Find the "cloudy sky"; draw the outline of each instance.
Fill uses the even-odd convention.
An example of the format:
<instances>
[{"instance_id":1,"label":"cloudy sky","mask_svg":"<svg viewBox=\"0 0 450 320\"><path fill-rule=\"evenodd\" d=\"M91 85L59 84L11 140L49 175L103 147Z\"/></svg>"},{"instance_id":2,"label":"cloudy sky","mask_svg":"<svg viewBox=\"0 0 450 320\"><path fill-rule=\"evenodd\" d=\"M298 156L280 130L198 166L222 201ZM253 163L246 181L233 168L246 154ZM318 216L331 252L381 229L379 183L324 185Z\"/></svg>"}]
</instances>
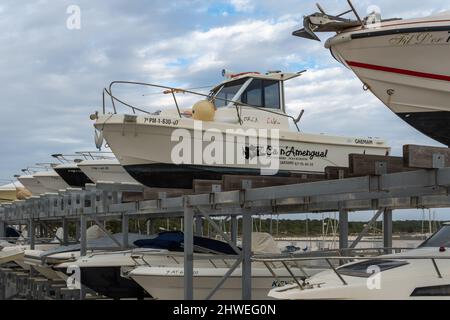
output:
<instances>
[{"instance_id":1,"label":"cloudy sky","mask_svg":"<svg viewBox=\"0 0 450 320\"><path fill-rule=\"evenodd\" d=\"M301 129L306 132L344 135L382 137L388 140L396 154L400 154L401 146L408 143L439 145L401 121L369 93L363 92L361 83L351 73L336 62L322 44L293 37L290 33L300 27L303 15L316 11L315 0L176 0L172 1L148 0L70 0L1 0L0 5L0 92L2 99L0 109L0 178L8 178L34 163L50 161L49 154L94 149L92 124L88 115L101 108L101 91L111 80L136 80L190 88L212 85L221 81L221 70L225 68L235 71L263 71L272 70L297 71L309 69L304 76L291 82L287 89L288 109L294 116L302 109L306 110ZM353 0L356 6L363 14L371 4L380 7L383 17L414 17L430 15L450 8L450 0L433 0L423 1ZM68 9L73 4L81 9L81 29L67 28ZM346 8L345 0L325 0L320 3L330 12L337 12ZM138 96L150 107L164 101L150 92L140 92Z\"/></svg>"}]
</instances>

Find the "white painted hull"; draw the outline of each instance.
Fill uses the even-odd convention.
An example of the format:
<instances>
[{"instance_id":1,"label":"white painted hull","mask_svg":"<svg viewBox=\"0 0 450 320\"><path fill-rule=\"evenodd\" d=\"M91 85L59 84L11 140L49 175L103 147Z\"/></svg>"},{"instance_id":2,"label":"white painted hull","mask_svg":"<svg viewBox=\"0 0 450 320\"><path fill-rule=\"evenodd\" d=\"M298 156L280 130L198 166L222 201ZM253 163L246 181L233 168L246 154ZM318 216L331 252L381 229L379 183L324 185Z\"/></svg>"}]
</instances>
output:
<instances>
[{"instance_id":1,"label":"white painted hull","mask_svg":"<svg viewBox=\"0 0 450 320\"><path fill-rule=\"evenodd\" d=\"M69 188L69 185L55 172L45 172L41 173L37 173L32 176L45 188L54 192L58 192L59 190L63 190Z\"/></svg>"},{"instance_id":2,"label":"white painted hull","mask_svg":"<svg viewBox=\"0 0 450 320\"><path fill-rule=\"evenodd\" d=\"M444 39L441 43L432 43L428 42L421 44L416 40L412 44L404 44L405 38L412 37L411 33L381 36L373 38L356 39L331 46L333 54L345 65L351 68L354 72L370 89L379 99L395 113L450 111L450 42L445 41L450 37L449 32L440 32L426 33L437 39ZM441 76L441 80L432 78L431 75ZM425 33L416 33L416 37L423 37ZM388 90L393 90L392 95L388 94ZM412 74L407 74L409 70Z\"/></svg>"},{"instance_id":3,"label":"white painted hull","mask_svg":"<svg viewBox=\"0 0 450 320\"><path fill-rule=\"evenodd\" d=\"M128 275L148 292L153 297L160 300L184 300L184 272L183 268L171 267L161 268L144 266L136 268ZM212 290L220 281L229 269L225 268L194 268L194 300L205 300ZM276 281L266 268L253 268L252 273L252 300L269 300L268 293L271 288L280 283ZM242 269L237 269L212 298L214 300L239 300L242 296ZM282 283L290 283L293 279L288 275L286 270L274 270ZM294 270L295 274L299 275L299 271Z\"/></svg>"},{"instance_id":4,"label":"white painted hull","mask_svg":"<svg viewBox=\"0 0 450 320\"><path fill-rule=\"evenodd\" d=\"M52 189L47 188L40 182L32 176L22 176L17 179L24 185L25 188L31 192L33 196L38 196L42 194L54 192Z\"/></svg>"},{"instance_id":5,"label":"white painted hull","mask_svg":"<svg viewBox=\"0 0 450 320\"><path fill-rule=\"evenodd\" d=\"M231 141L231 146L234 151L234 159L226 159L229 150L225 148L224 157L215 162L208 162L206 158L201 156L211 142L202 141L202 132L194 130L194 126L199 124L190 119L178 119L165 116L152 116L161 120L160 124L149 123L149 118L144 116L138 116L136 124L124 123L124 115L109 115L100 117L96 124L97 129L102 129L104 136L112 150L120 162L131 175L140 182L150 187L171 187L158 184L165 178L170 180L169 174L173 174L173 180L181 180L181 173L174 173L183 168L185 174L189 174L189 170L197 171L196 179L202 178L202 174L207 171L213 172L212 176L216 178L221 174L261 174L261 168L270 169L271 165L263 166L261 161L272 162L272 168L277 168L276 173L280 174L301 173L324 173L325 168L329 166L337 166L348 167L348 154L361 154L386 155L390 150L381 139L367 139L332 137L321 135L312 135L281 131L279 147L270 155L256 156L252 158L244 158L244 150L250 146L254 146L252 142L239 141L242 137L237 135L226 136L226 142ZM171 152L179 145L178 141L172 141L172 135L176 129L186 129L191 135L191 158L180 165L175 165ZM202 122L203 130L215 129L222 133L229 129L246 129L238 125L218 122ZM152 170L156 181L140 180L143 169ZM200 140L200 151L193 147ZM159 175L159 170L166 170L163 174ZM161 124L168 121L173 124ZM200 153L200 159L195 159ZM195 135L200 134L200 139Z\"/></svg>"},{"instance_id":6,"label":"white painted hull","mask_svg":"<svg viewBox=\"0 0 450 320\"><path fill-rule=\"evenodd\" d=\"M289 285L279 288L272 289L269 296L276 299L287 300L407 300L414 299L418 300L431 299L450 299L450 294L435 294L431 296L413 294L417 288L430 288L442 286L450 286L450 260L442 260L437 259L436 261L443 278L439 278L430 258L423 260L406 260L409 264L396 268L381 272L378 278L369 279L366 277L359 277L342 274L343 279L348 283L345 286L333 271L325 271L314 276L308 279L307 282L314 285L321 284L320 288L316 287L311 289L309 288L302 290L293 285ZM427 248L410 251L403 254L405 256L425 256L423 257L435 256L440 248ZM448 253L442 253L442 256L448 256ZM401 257L401 254L391 256ZM438 288L434 292L439 292Z\"/></svg>"},{"instance_id":7,"label":"white painted hull","mask_svg":"<svg viewBox=\"0 0 450 320\"><path fill-rule=\"evenodd\" d=\"M106 182L110 182L128 184L138 184L138 182L132 178L120 164L118 161L112 160L92 160L88 161L84 161L78 164L78 166L82 171L87 176L95 183Z\"/></svg>"},{"instance_id":8,"label":"white painted hull","mask_svg":"<svg viewBox=\"0 0 450 320\"><path fill-rule=\"evenodd\" d=\"M0 251L0 265L2 265L8 263L17 261L22 262L23 260L24 251L22 247L7 247Z\"/></svg>"},{"instance_id":9,"label":"white painted hull","mask_svg":"<svg viewBox=\"0 0 450 320\"><path fill-rule=\"evenodd\" d=\"M327 41L326 47L330 48L335 58L353 71L369 90L391 110L405 121L418 130L443 144L450 145L450 132L448 128L450 117L450 12L439 16L423 19L383 22L379 27L362 29L358 28L346 30Z\"/></svg>"}]
</instances>

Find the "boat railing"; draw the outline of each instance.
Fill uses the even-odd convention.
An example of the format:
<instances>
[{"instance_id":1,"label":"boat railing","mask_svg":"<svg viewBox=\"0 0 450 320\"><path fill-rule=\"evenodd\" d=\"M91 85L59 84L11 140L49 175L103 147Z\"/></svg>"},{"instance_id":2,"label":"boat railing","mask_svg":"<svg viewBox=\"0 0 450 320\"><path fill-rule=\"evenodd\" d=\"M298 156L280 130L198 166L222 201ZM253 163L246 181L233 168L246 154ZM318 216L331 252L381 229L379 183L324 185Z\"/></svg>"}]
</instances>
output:
<instances>
[{"instance_id":1,"label":"boat railing","mask_svg":"<svg viewBox=\"0 0 450 320\"><path fill-rule=\"evenodd\" d=\"M76 152L73 154L53 154L52 157L56 159L62 164L79 163L83 161L84 160L108 160L115 159L115 157L113 156L106 156L106 154L113 154L109 152L91 151L83 151L81 152Z\"/></svg>"},{"instance_id":2,"label":"boat railing","mask_svg":"<svg viewBox=\"0 0 450 320\"><path fill-rule=\"evenodd\" d=\"M80 155L86 159L87 160L109 160L116 159L116 158L112 152L96 151L79 151L81 152L76 152L76 154Z\"/></svg>"},{"instance_id":3,"label":"boat railing","mask_svg":"<svg viewBox=\"0 0 450 320\"><path fill-rule=\"evenodd\" d=\"M273 255L265 256L262 255L258 256L253 256L251 261L264 263L269 270L271 270L267 263L281 263L287 271L296 285L302 290L309 288L312 284L308 284L307 281L310 277L309 275L299 278L292 271L291 266L294 264L316 261L325 261L329 267L344 286L348 285L347 281L342 277L346 274L341 274L339 265L350 262L369 261L373 260L384 261L429 260L435 271L436 275L439 279L443 278L442 272L437 263L440 260L450 260L450 256L410 256L406 255L398 256L343 256L339 255L333 256L324 256L306 257L297 255L285 256L279 256ZM368 273L368 277L370 277L371 273Z\"/></svg>"},{"instance_id":4,"label":"boat railing","mask_svg":"<svg viewBox=\"0 0 450 320\"><path fill-rule=\"evenodd\" d=\"M228 105L233 105L236 110L237 117L240 125L243 124L241 113L241 108L244 107L253 108L267 113L285 117L293 121L299 132L300 130L298 125L303 115L304 111L301 112L300 116L296 118L283 112L280 112L259 106L243 103L243 102L226 99L214 96L210 93L206 94L190 90L142 82L124 81L112 81L108 88L104 88L102 95L103 102L103 114L107 114L106 99L107 95L110 98L113 111L113 114L118 114L117 109L116 102L130 109L135 114L139 112L149 115L154 115L160 112L150 112L139 107L135 106L130 103L126 102L114 95L112 90L114 85L124 84L127 85L133 85L150 87L164 90L162 94L169 94L172 96L179 118L181 119L187 115L182 112L178 99L177 99L176 94L189 94L205 98L210 101L220 101L224 102Z\"/></svg>"},{"instance_id":5,"label":"boat railing","mask_svg":"<svg viewBox=\"0 0 450 320\"><path fill-rule=\"evenodd\" d=\"M131 259L135 262L136 266L141 266L154 267L155 265L151 260L152 257L159 256L164 256L171 260L177 265L183 265L184 261L184 252L177 252L165 251L152 253L147 251L143 251L141 252L132 252ZM212 267L216 269L220 266L214 262L220 260L227 268L231 267L232 263L229 261L233 261L240 256L238 255L232 255L216 254L212 252L207 252L203 253L197 252L195 255L194 261L208 261Z\"/></svg>"}]
</instances>

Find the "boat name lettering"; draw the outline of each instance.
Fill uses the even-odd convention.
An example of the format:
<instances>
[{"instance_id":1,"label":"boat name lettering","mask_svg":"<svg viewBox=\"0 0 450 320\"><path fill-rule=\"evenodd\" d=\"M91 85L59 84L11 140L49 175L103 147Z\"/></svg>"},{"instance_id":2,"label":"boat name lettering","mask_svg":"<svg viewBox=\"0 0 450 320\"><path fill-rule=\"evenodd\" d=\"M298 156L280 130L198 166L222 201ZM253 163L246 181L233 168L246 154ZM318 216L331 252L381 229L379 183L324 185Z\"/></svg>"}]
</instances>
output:
<instances>
[{"instance_id":1,"label":"boat name lettering","mask_svg":"<svg viewBox=\"0 0 450 320\"><path fill-rule=\"evenodd\" d=\"M446 38L445 36L436 37L433 33L428 32L426 33L414 33L402 34L394 37L389 40L389 44L399 46L418 45L439 44L446 43L450 43L450 37Z\"/></svg>"},{"instance_id":2,"label":"boat name lettering","mask_svg":"<svg viewBox=\"0 0 450 320\"><path fill-rule=\"evenodd\" d=\"M273 153L276 156L277 152L273 150L272 146L257 146L251 145L243 148L245 159L249 160L253 159L257 157L266 157L264 156L271 157Z\"/></svg>"},{"instance_id":3,"label":"boat name lettering","mask_svg":"<svg viewBox=\"0 0 450 320\"><path fill-rule=\"evenodd\" d=\"M280 154L282 156L290 157L294 156L299 157L309 157L310 160L313 160L315 158L327 158L329 150L321 151L305 150L297 149L294 147L286 147L283 149L281 149Z\"/></svg>"},{"instance_id":4,"label":"boat name lettering","mask_svg":"<svg viewBox=\"0 0 450 320\"><path fill-rule=\"evenodd\" d=\"M268 117L270 118L267 118L267 124L274 125L280 125L280 121L277 119L272 117Z\"/></svg>"},{"instance_id":5,"label":"boat name lettering","mask_svg":"<svg viewBox=\"0 0 450 320\"><path fill-rule=\"evenodd\" d=\"M184 270L181 270L175 269L173 270L167 270L165 271L165 275L174 275L183 276L184 274ZM198 271L194 270L194 275L198 275Z\"/></svg>"},{"instance_id":6,"label":"boat name lettering","mask_svg":"<svg viewBox=\"0 0 450 320\"><path fill-rule=\"evenodd\" d=\"M176 126L179 124L179 120L176 120L168 118L145 117L144 120L144 124L154 124L171 125Z\"/></svg>"},{"instance_id":7,"label":"boat name lettering","mask_svg":"<svg viewBox=\"0 0 450 320\"><path fill-rule=\"evenodd\" d=\"M355 142L357 144L372 145L374 144L374 141L373 140L361 139L356 139Z\"/></svg>"},{"instance_id":8,"label":"boat name lettering","mask_svg":"<svg viewBox=\"0 0 450 320\"><path fill-rule=\"evenodd\" d=\"M248 117L244 117L243 120L244 122L259 123L259 121L257 117L252 117L246 116Z\"/></svg>"}]
</instances>

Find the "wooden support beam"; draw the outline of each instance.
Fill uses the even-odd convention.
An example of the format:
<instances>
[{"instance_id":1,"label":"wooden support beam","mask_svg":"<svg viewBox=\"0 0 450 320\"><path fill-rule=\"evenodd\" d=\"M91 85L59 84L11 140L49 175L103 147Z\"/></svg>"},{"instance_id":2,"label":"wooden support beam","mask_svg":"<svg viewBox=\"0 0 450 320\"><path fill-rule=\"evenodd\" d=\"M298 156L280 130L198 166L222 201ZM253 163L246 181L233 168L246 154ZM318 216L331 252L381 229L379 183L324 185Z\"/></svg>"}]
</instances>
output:
<instances>
[{"instance_id":1,"label":"wooden support beam","mask_svg":"<svg viewBox=\"0 0 450 320\"><path fill-rule=\"evenodd\" d=\"M219 186L223 188L222 184L222 180L194 180L193 183L193 192L196 194L207 194L212 192L213 186Z\"/></svg>"},{"instance_id":2,"label":"wooden support beam","mask_svg":"<svg viewBox=\"0 0 450 320\"><path fill-rule=\"evenodd\" d=\"M260 188L277 186L297 184L304 183L320 181L325 179L325 175L301 175L294 177L285 177L263 176L246 176L228 175L224 175L222 180L223 182L223 187L224 191L229 191L242 190L242 181L250 181L252 188Z\"/></svg>"},{"instance_id":3,"label":"wooden support beam","mask_svg":"<svg viewBox=\"0 0 450 320\"><path fill-rule=\"evenodd\" d=\"M359 177L371 175L379 175L379 164L383 163L385 167L384 170L386 172L380 172L383 174L397 173L400 172L411 171L412 169L406 167L402 157L398 157L382 156L372 155L350 154L349 157L349 165L350 175L353 177Z\"/></svg>"},{"instance_id":4,"label":"wooden support beam","mask_svg":"<svg viewBox=\"0 0 450 320\"><path fill-rule=\"evenodd\" d=\"M335 180L347 178L349 177L349 172L350 172L349 168L345 167L340 167L330 166L325 168L325 175L326 179L331 180Z\"/></svg>"},{"instance_id":5,"label":"wooden support beam","mask_svg":"<svg viewBox=\"0 0 450 320\"><path fill-rule=\"evenodd\" d=\"M431 147L415 145L407 145L403 147L404 165L411 168L415 168L430 169L435 168L450 167L450 148Z\"/></svg>"},{"instance_id":6,"label":"wooden support beam","mask_svg":"<svg viewBox=\"0 0 450 320\"><path fill-rule=\"evenodd\" d=\"M153 200L159 200L159 193L166 193L167 198L171 198L180 197L186 195L190 195L194 194L194 191L190 189L173 189L151 188L145 188L143 192L123 192L122 197L123 202L129 203L130 202L146 201Z\"/></svg>"}]
</instances>

